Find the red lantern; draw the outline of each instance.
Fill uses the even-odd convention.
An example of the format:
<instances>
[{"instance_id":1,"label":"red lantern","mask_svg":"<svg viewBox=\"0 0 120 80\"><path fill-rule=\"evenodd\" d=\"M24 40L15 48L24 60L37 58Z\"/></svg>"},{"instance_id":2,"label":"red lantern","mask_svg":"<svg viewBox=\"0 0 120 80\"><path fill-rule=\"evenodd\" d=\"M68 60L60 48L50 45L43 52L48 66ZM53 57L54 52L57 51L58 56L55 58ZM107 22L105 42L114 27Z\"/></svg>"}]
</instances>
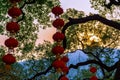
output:
<instances>
[{"instance_id":1,"label":"red lantern","mask_svg":"<svg viewBox=\"0 0 120 80\"><path fill-rule=\"evenodd\" d=\"M22 0L8 0L12 3L20 2Z\"/></svg>"},{"instance_id":2,"label":"red lantern","mask_svg":"<svg viewBox=\"0 0 120 80\"><path fill-rule=\"evenodd\" d=\"M62 68L62 72L66 74L67 72L68 74L69 68L66 66Z\"/></svg>"},{"instance_id":3,"label":"red lantern","mask_svg":"<svg viewBox=\"0 0 120 80\"><path fill-rule=\"evenodd\" d=\"M16 7L13 7L9 9L8 12L9 16L14 17L12 18L19 17L22 13L21 9L20 9Z\"/></svg>"},{"instance_id":4,"label":"red lantern","mask_svg":"<svg viewBox=\"0 0 120 80\"><path fill-rule=\"evenodd\" d=\"M7 23L6 28L6 30L10 32L11 33L15 33L19 31L20 29L20 27L18 23L12 21L12 22Z\"/></svg>"},{"instance_id":5,"label":"red lantern","mask_svg":"<svg viewBox=\"0 0 120 80\"><path fill-rule=\"evenodd\" d=\"M60 59L66 63L70 60L69 59L67 56L64 56Z\"/></svg>"},{"instance_id":6,"label":"red lantern","mask_svg":"<svg viewBox=\"0 0 120 80\"><path fill-rule=\"evenodd\" d=\"M53 39L58 42L63 40L65 36L64 35L64 34L60 32L56 32L53 36Z\"/></svg>"},{"instance_id":7,"label":"red lantern","mask_svg":"<svg viewBox=\"0 0 120 80\"><path fill-rule=\"evenodd\" d=\"M93 76L89 79L92 80L97 80L99 79L95 76Z\"/></svg>"},{"instance_id":8,"label":"red lantern","mask_svg":"<svg viewBox=\"0 0 120 80\"><path fill-rule=\"evenodd\" d=\"M64 67L65 67L65 63L61 60L55 60L52 64L52 66L56 69L60 69Z\"/></svg>"},{"instance_id":9,"label":"red lantern","mask_svg":"<svg viewBox=\"0 0 120 80\"><path fill-rule=\"evenodd\" d=\"M55 46L52 50L53 54L58 55L59 54L63 54L64 50L64 48L60 46Z\"/></svg>"},{"instance_id":10,"label":"red lantern","mask_svg":"<svg viewBox=\"0 0 120 80\"><path fill-rule=\"evenodd\" d=\"M52 9L52 13L57 16L61 15L63 13L63 9L59 6L54 7Z\"/></svg>"},{"instance_id":11,"label":"red lantern","mask_svg":"<svg viewBox=\"0 0 120 80\"><path fill-rule=\"evenodd\" d=\"M60 80L69 80L66 76L62 76Z\"/></svg>"},{"instance_id":12,"label":"red lantern","mask_svg":"<svg viewBox=\"0 0 120 80\"><path fill-rule=\"evenodd\" d=\"M90 72L94 73L98 70L94 67L91 67L90 70Z\"/></svg>"},{"instance_id":13,"label":"red lantern","mask_svg":"<svg viewBox=\"0 0 120 80\"><path fill-rule=\"evenodd\" d=\"M11 37L5 41L5 46L6 46L11 49L12 49L18 46L18 41L15 39Z\"/></svg>"},{"instance_id":14,"label":"red lantern","mask_svg":"<svg viewBox=\"0 0 120 80\"><path fill-rule=\"evenodd\" d=\"M16 62L16 61L15 57L11 54L6 54L8 55L4 55L2 58L2 61L7 64L10 65Z\"/></svg>"},{"instance_id":15,"label":"red lantern","mask_svg":"<svg viewBox=\"0 0 120 80\"><path fill-rule=\"evenodd\" d=\"M63 19L59 19L59 18L55 20L54 20L52 24L54 27L58 29L64 26L64 22Z\"/></svg>"}]
</instances>

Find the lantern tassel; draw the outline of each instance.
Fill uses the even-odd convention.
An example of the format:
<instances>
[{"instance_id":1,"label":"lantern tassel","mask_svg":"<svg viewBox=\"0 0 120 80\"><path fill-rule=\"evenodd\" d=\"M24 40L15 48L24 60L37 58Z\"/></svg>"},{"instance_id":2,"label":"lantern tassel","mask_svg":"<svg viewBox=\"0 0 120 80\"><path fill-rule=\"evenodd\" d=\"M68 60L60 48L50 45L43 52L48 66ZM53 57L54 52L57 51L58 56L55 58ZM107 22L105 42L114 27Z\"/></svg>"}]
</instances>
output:
<instances>
[{"instance_id":1,"label":"lantern tassel","mask_svg":"<svg viewBox=\"0 0 120 80\"><path fill-rule=\"evenodd\" d=\"M6 63L5 68L7 71L10 70L11 70L11 65L7 64Z\"/></svg>"},{"instance_id":2,"label":"lantern tassel","mask_svg":"<svg viewBox=\"0 0 120 80\"><path fill-rule=\"evenodd\" d=\"M63 72L62 71L61 68L58 68L57 71L59 73Z\"/></svg>"}]
</instances>

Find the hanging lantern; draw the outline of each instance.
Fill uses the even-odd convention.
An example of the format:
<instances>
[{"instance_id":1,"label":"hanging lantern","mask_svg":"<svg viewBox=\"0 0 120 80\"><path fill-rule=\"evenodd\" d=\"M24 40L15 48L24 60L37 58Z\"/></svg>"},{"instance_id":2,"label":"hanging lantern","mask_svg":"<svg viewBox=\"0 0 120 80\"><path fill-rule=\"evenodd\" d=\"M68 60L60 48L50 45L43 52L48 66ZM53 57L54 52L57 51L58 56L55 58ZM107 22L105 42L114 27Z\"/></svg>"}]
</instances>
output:
<instances>
[{"instance_id":1,"label":"hanging lantern","mask_svg":"<svg viewBox=\"0 0 120 80\"><path fill-rule=\"evenodd\" d=\"M67 63L69 60L70 59L66 56L64 56L60 59L64 62Z\"/></svg>"},{"instance_id":2,"label":"hanging lantern","mask_svg":"<svg viewBox=\"0 0 120 80\"><path fill-rule=\"evenodd\" d=\"M60 80L69 80L66 76L62 76Z\"/></svg>"},{"instance_id":3,"label":"hanging lantern","mask_svg":"<svg viewBox=\"0 0 120 80\"><path fill-rule=\"evenodd\" d=\"M93 76L89 79L92 80L97 80L99 79L95 76Z\"/></svg>"},{"instance_id":4,"label":"hanging lantern","mask_svg":"<svg viewBox=\"0 0 120 80\"><path fill-rule=\"evenodd\" d=\"M65 36L64 35L64 34L60 32L56 32L53 36L54 41L57 41L58 42L63 40Z\"/></svg>"},{"instance_id":5,"label":"hanging lantern","mask_svg":"<svg viewBox=\"0 0 120 80\"><path fill-rule=\"evenodd\" d=\"M55 28L59 29L64 26L64 22L63 19L59 19L59 18L55 20L54 20L52 24Z\"/></svg>"},{"instance_id":6,"label":"hanging lantern","mask_svg":"<svg viewBox=\"0 0 120 80\"><path fill-rule=\"evenodd\" d=\"M7 64L10 65L16 62L16 61L15 57L11 54L10 53L6 55L5 54L2 58L2 61Z\"/></svg>"},{"instance_id":7,"label":"hanging lantern","mask_svg":"<svg viewBox=\"0 0 120 80\"><path fill-rule=\"evenodd\" d=\"M61 77L60 80L70 80L65 76L66 74L67 72L68 74L69 69L66 65L66 62L69 60L66 58L62 58L61 55L62 54L64 53L64 49L61 45L62 40L66 37L65 36L62 32L61 34L61 30L64 25L64 20L62 19L60 19L59 14L60 16L63 12L63 10L60 6L56 6L52 8L52 12L55 16L56 20L53 21L52 25L56 28L57 28L58 31L53 35L53 40L57 42L57 45L56 46L52 48L52 52L55 56L56 54L56 59L52 64L53 67L59 72L64 74L65 75Z\"/></svg>"},{"instance_id":8,"label":"hanging lantern","mask_svg":"<svg viewBox=\"0 0 120 80\"><path fill-rule=\"evenodd\" d=\"M9 39L5 40L5 46L6 46L10 49L12 49L18 46L18 41L15 39L11 37Z\"/></svg>"},{"instance_id":9,"label":"hanging lantern","mask_svg":"<svg viewBox=\"0 0 120 80\"><path fill-rule=\"evenodd\" d=\"M12 3L16 3L22 1L20 0L8 0Z\"/></svg>"},{"instance_id":10,"label":"hanging lantern","mask_svg":"<svg viewBox=\"0 0 120 80\"><path fill-rule=\"evenodd\" d=\"M54 7L52 9L52 13L56 16L58 16L62 14L63 13L63 9L59 6Z\"/></svg>"},{"instance_id":11,"label":"hanging lantern","mask_svg":"<svg viewBox=\"0 0 120 80\"><path fill-rule=\"evenodd\" d=\"M20 29L20 27L18 23L12 21L12 22L7 23L6 28L6 30L10 32L11 33L17 33Z\"/></svg>"},{"instance_id":12,"label":"hanging lantern","mask_svg":"<svg viewBox=\"0 0 120 80\"><path fill-rule=\"evenodd\" d=\"M64 67L65 67L65 63L61 60L55 60L52 64L52 66L56 69L60 69Z\"/></svg>"},{"instance_id":13,"label":"hanging lantern","mask_svg":"<svg viewBox=\"0 0 120 80\"><path fill-rule=\"evenodd\" d=\"M10 70L11 68L11 64L15 63L16 61L15 57L11 54L6 54L8 55L5 55L2 57L2 61L7 65L5 66L7 70Z\"/></svg>"},{"instance_id":14,"label":"hanging lantern","mask_svg":"<svg viewBox=\"0 0 120 80\"><path fill-rule=\"evenodd\" d=\"M60 46L55 46L52 50L53 54L58 55L59 54L63 54L64 52L64 48Z\"/></svg>"},{"instance_id":15,"label":"hanging lantern","mask_svg":"<svg viewBox=\"0 0 120 80\"><path fill-rule=\"evenodd\" d=\"M94 73L98 70L94 67L91 67L90 70L90 72Z\"/></svg>"},{"instance_id":16,"label":"hanging lantern","mask_svg":"<svg viewBox=\"0 0 120 80\"><path fill-rule=\"evenodd\" d=\"M69 72L69 68L66 66L62 68L62 72L65 74L67 74Z\"/></svg>"},{"instance_id":17,"label":"hanging lantern","mask_svg":"<svg viewBox=\"0 0 120 80\"><path fill-rule=\"evenodd\" d=\"M21 9L16 7L13 7L8 10L8 15L12 17L13 18L19 17L22 13Z\"/></svg>"}]
</instances>

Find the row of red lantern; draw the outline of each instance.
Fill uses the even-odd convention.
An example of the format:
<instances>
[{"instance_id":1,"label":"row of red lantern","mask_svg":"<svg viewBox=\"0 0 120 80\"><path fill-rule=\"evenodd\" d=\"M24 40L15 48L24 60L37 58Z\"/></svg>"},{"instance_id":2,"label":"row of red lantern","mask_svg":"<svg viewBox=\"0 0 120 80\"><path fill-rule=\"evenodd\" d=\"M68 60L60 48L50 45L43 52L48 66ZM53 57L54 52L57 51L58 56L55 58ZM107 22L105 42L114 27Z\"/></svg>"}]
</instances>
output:
<instances>
[{"instance_id":1,"label":"row of red lantern","mask_svg":"<svg viewBox=\"0 0 120 80\"><path fill-rule=\"evenodd\" d=\"M59 59L57 59L53 62L52 66L59 72L63 72L64 76L65 75L69 72L69 69L66 65L66 64L68 61L69 60L68 57L65 56Z\"/></svg>"},{"instance_id":2,"label":"row of red lantern","mask_svg":"<svg viewBox=\"0 0 120 80\"><path fill-rule=\"evenodd\" d=\"M91 73L95 74L97 70L95 67L91 67L90 70ZM94 75L92 76L91 76L90 80L98 80L98 78Z\"/></svg>"},{"instance_id":3,"label":"row of red lantern","mask_svg":"<svg viewBox=\"0 0 120 80\"><path fill-rule=\"evenodd\" d=\"M12 19L12 20L6 24L6 29L10 34L11 37L6 40L5 41L4 43L7 48L8 46L8 53L2 57L2 61L6 64L6 69L10 69L11 68L11 64L15 63L16 62L16 58L12 55L14 54L10 54L14 52L14 47L15 49L18 45L18 43L17 39L16 39L13 37L15 33L17 33L20 29L20 27L18 23L16 21L18 16L19 17L22 13L21 9L18 8L16 4L21 1L19 0L8 0L11 2L12 6L8 11L8 15L13 18Z\"/></svg>"},{"instance_id":4,"label":"row of red lantern","mask_svg":"<svg viewBox=\"0 0 120 80\"><path fill-rule=\"evenodd\" d=\"M55 16L56 19L54 20L52 24L54 28L55 27L57 30L57 31L53 36L53 40L57 42L57 44L54 48L53 46L52 53L57 56L56 57L55 61L53 61L52 65L58 72L62 73L63 76L59 79L61 80L70 80L65 76L69 71L69 69L66 65L66 64L69 60L70 59L66 56L62 56L63 52L64 54L64 49L61 44L61 43L65 37L65 36L61 31L61 29L64 25L64 20L62 19L60 19L60 15L63 13L63 9L59 6L56 6L52 8L52 12Z\"/></svg>"}]
</instances>

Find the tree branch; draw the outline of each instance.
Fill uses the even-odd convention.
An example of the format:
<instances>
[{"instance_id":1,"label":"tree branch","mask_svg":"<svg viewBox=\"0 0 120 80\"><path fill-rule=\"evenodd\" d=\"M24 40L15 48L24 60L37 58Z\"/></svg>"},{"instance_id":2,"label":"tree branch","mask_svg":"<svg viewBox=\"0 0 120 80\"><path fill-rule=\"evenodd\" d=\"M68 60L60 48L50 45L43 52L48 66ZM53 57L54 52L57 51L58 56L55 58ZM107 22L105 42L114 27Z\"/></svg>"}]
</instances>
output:
<instances>
[{"instance_id":1,"label":"tree branch","mask_svg":"<svg viewBox=\"0 0 120 80\"><path fill-rule=\"evenodd\" d=\"M36 74L32 77L29 79L27 80L32 80L41 75L44 75L48 73L52 68L52 66L49 66L45 71L41 72L40 72Z\"/></svg>"},{"instance_id":2,"label":"tree branch","mask_svg":"<svg viewBox=\"0 0 120 80\"><path fill-rule=\"evenodd\" d=\"M21 19L18 20L17 22L18 22L22 21L25 17L25 14L22 10L27 4L33 4L37 1L35 0L31 0L33 1L27 1L29 2L25 1L24 4L19 8L21 9L22 13L22 15Z\"/></svg>"},{"instance_id":3,"label":"tree branch","mask_svg":"<svg viewBox=\"0 0 120 80\"><path fill-rule=\"evenodd\" d=\"M70 26L76 24L84 23L89 21L96 20L97 20L103 23L104 24L114 28L120 30L120 23L114 22L116 21L109 20L97 14L93 14L95 15L84 17L79 19L75 19L69 18L69 22L67 22L64 26L62 30L62 33L65 34L66 29ZM63 41L63 47L66 48L66 37Z\"/></svg>"},{"instance_id":4,"label":"tree branch","mask_svg":"<svg viewBox=\"0 0 120 80\"><path fill-rule=\"evenodd\" d=\"M112 66L111 67L107 66L101 62L94 60L89 60L87 61L78 63L75 65L71 64L69 67L69 69L72 68L76 69L80 66L82 66L90 64L96 64L105 69L109 72L112 71L117 68L120 63L119 61L117 62ZM47 74L52 68L52 66L49 66L45 71L41 72L40 72L36 74L32 77L29 79L26 80L32 80L39 76ZM62 75L59 77L60 78Z\"/></svg>"},{"instance_id":5,"label":"tree branch","mask_svg":"<svg viewBox=\"0 0 120 80\"><path fill-rule=\"evenodd\" d=\"M105 69L109 72L117 68L117 67L119 63L119 61L114 64L113 66L109 67L102 63L98 61L94 60L89 60L87 61L78 63L75 65L71 64L69 67L69 69L72 68L76 69L80 66L82 66L90 64L95 64L99 65L99 66L104 68Z\"/></svg>"}]
</instances>

